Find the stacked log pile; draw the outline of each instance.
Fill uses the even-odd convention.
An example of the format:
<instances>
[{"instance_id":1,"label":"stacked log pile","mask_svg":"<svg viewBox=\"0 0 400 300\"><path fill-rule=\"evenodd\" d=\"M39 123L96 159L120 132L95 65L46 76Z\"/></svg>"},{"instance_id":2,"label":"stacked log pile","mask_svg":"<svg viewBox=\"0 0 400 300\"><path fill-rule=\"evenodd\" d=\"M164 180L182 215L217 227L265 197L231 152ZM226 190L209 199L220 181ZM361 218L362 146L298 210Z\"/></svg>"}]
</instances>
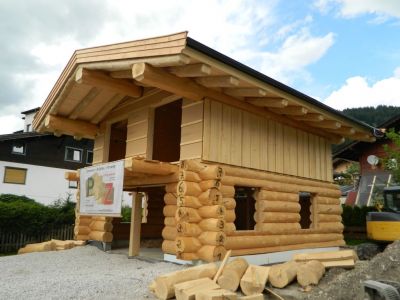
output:
<instances>
[{"instance_id":1,"label":"stacked log pile","mask_svg":"<svg viewBox=\"0 0 400 300\"><path fill-rule=\"evenodd\" d=\"M200 259L209 262L219 260L225 255L225 243L226 237L224 232L225 224L224 220L225 214L225 207L223 206L222 197L220 190L220 179L223 175L223 170L217 166L205 166L195 161L185 161L181 163L179 174L179 181L176 185L176 196L177 201L175 217L177 235L175 241L175 249L177 258L185 260L195 260ZM166 219L169 216L165 214Z\"/></svg>"},{"instance_id":2,"label":"stacked log pile","mask_svg":"<svg viewBox=\"0 0 400 300\"><path fill-rule=\"evenodd\" d=\"M279 288L283 288L296 280L300 286L306 290L312 286L318 284L325 272L325 267L324 262L333 261L340 261L344 258L352 257L353 259L356 257L354 251L350 250L328 252L300 254L294 256L295 260L271 266L261 266L249 265L245 259L241 258L235 258L226 264L225 263L231 252L229 251L224 259L218 268L216 264L210 263L178 271L160 276L156 278L149 288L158 298L164 300L176 297L177 300L183 300L196 299L201 300L238 299L246 300L244 299L260 300L264 299L263 293L265 290L269 291L268 284L273 287Z\"/></svg>"},{"instance_id":3,"label":"stacked log pile","mask_svg":"<svg viewBox=\"0 0 400 300\"><path fill-rule=\"evenodd\" d=\"M18 254L21 254L35 252L39 252L54 251L65 250L73 248L77 246L82 246L86 244L86 241L82 241L68 240L65 241L52 239L52 240L40 243L28 244L26 246L19 249Z\"/></svg>"}]
</instances>

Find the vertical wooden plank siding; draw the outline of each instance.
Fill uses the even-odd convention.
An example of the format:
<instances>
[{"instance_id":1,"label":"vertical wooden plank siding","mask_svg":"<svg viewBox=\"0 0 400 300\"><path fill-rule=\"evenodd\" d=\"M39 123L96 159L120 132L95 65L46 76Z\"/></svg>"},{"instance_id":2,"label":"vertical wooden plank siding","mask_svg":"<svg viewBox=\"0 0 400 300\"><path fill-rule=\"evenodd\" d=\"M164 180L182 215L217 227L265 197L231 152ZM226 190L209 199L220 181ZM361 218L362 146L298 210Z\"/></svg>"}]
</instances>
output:
<instances>
[{"instance_id":1,"label":"vertical wooden plank siding","mask_svg":"<svg viewBox=\"0 0 400 300\"><path fill-rule=\"evenodd\" d=\"M202 141L203 137L203 114L204 102L202 101L195 102L184 99L182 105L182 116L181 129L180 158L181 160L190 159L201 158L203 145Z\"/></svg>"},{"instance_id":2,"label":"vertical wooden plank siding","mask_svg":"<svg viewBox=\"0 0 400 300\"><path fill-rule=\"evenodd\" d=\"M283 125L274 121L265 119L242 110L207 99L204 106L203 149L202 159L217 162L302 177L327 181L331 181L331 162L330 143L325 139L295 128Z\"/></svg>"},{"instance_id":3,"label":"vertical wooden plank siding","mask_svg":"<svg viewBox=\"0 0 400 300\"><path fill-rule=\"evenodd\" d=\"M93 157L93 161L92 163L93 165L105 162L104 159L105 146L106 144L105 142L106 138L106 134L104 129L94 140Z\"/></svg>"}]
</instances>

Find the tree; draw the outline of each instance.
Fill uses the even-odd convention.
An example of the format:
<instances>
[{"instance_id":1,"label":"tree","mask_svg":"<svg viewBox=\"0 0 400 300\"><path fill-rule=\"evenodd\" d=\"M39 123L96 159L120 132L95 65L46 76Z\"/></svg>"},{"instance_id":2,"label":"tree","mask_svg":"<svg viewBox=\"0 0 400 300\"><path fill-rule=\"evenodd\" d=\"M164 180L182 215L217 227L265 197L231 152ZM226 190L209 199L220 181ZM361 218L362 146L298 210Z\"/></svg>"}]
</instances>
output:
<instances>
[{"instance_id":1,"label":"tree","mask_svg":"<svg viewBox=\"0 0 400 300\"><path fill-rule=\"evenodd\" d=\"M386 154L386 156L383 160L384 165L386 170L391 171L392 175L393 181L398 184L400 183L400 132L396 133L396 131L392 128L386 133L386 137L392 142L392 145L387 144L383 145L384 150Z\"/></svg>"}]
</instances>

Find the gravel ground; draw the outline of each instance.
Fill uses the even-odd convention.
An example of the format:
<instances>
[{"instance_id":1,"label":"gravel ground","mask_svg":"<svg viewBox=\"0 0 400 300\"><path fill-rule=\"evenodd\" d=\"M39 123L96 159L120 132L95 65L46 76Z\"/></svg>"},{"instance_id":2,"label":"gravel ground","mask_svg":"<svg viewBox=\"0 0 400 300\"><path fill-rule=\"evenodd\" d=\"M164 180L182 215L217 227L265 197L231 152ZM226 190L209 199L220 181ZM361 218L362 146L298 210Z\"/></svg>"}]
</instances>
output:
<instances>
[{"instance_id":1,"label":"gravel ground","mask_svg":"<svg viewBox=\"0 0 400 300\"><path fill-rule=\"evenodd\" d=\"M153 263L135 259L128 259L126 255L105 253L92 246L84 246L68 250L53 252L32 253L14 256L0 257L0 299L132 299L156 299L148 290L148 285L156 276L184 268L175 264L161 262Z\"/></svg>"}]
</instances>

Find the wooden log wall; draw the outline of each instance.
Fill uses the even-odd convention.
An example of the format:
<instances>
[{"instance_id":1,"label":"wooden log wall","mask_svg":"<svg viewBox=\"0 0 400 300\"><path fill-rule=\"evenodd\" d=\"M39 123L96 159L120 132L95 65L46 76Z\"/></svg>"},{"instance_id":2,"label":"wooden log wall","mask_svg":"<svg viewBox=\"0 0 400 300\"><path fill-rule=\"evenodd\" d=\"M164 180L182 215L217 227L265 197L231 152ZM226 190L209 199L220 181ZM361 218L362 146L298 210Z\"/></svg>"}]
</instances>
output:
<instances>
[{"instance_id":1,"label":"wooden log wall","mask_svg":"<svg viewBox=\"0 0 400 300\"><path fill-rule=\"evenodd\" d=\"M195 159L200 159L202 154L203 126L203 109L204 101L200 101L194 102L183 98L182 107L181 136L180 151L180 160Z\"/></svg>"},{"instance_id":2,"label":"wooden log wall","mask_svg":"<svg viewBox=\"0 0 400 300\"><path fill-rule=\"evenodd\" d=\"M202 165L194 160L182 161L179 172L179 182L174 185L172 184L167 187L167 193L164 198L168 204L164 210L165 222L169 224L173 222L170 217L175 210L175 218L177 235L175 241L175 251L177 258L187 260L193 260L200 259L206 261L214 261L222 259L225 253L225 247L226 235L224 231L225 227L225 208L223 205L223 199L220 190L220 180L223 175L223 170L217 166L208 166ZM173 246L168 241L163 243L163 250L168 250L167 244ZM176 206L173 205L167 210L169 203L174 203L174 196L176 196Z\"/></svg>"},{"instance_id":3,"label":"wooden log wall","mask_svg":"<svg viewBox=\"0 0 400 300\"><path fill-rule=\"evenodd\" d=\"M343 228L341 221L340 191L337 186L331 183L283 175L231 166L223 165L224 175L221 179L220 189L222 193L226 211L225 216L226 250L232 250L232 255L242 255L282 251L312 247L320 247L339 246L344 244L342 232ZM256 188L254 196L256 202L255 206L256 211L254 216L256 223L254 230L236 231L234 227L235 213L235 199L233 199L235 192L234 186L244 186ZM310 211L311 224L309 229L301 229L300 222L300 209L299 192L309 192L312 196Z\"/></svg>"}]
</instances>

